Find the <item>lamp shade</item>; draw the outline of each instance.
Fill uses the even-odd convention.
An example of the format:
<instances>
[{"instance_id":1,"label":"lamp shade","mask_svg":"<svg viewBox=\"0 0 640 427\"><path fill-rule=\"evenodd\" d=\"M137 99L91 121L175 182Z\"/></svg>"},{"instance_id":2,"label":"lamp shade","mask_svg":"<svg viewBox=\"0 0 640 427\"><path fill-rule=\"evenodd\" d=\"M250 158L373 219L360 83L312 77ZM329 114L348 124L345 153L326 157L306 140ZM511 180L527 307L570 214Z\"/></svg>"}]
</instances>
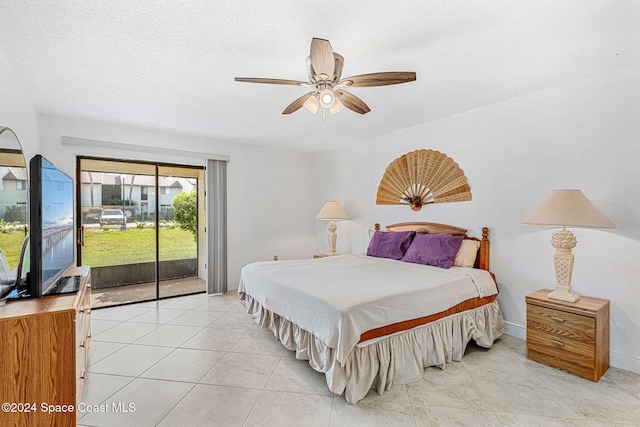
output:
<instances>
[{"instance_id":1,"label":"lamp shade","mask_svg":"<svg viewBox=\"0 0 640 427\"><path fill-rule=\"evenodd\" d=\"M560 190L553 190L522 222L523 225L586 227L589 228L613 228L614 224L594 205L585 196L580 190L564 189Z\"/></svg>"},{"instance_id":2,"label":"lamp shade","mask_svg":"<svg viewBox=\"0 0 640 427\"><path fill-rule=\"evenodd\" d=\"M349 218L345 211L338 202L334 201L327 201L320 210L316 216L315 220L348 220Z\"/></svg>"}]
</instances>

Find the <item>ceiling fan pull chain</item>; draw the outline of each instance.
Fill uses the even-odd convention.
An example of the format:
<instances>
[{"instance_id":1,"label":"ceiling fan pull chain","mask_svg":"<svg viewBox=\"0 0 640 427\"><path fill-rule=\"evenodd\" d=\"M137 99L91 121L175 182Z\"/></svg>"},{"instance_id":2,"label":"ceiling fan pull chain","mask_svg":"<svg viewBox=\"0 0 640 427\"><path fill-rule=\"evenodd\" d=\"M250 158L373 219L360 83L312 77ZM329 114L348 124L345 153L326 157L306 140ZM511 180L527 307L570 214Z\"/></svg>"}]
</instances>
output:
<instances>
[{"instance_id":1,"label":"ceiling fan pull chain","mask_svg":"<svg viewBox=\"0 0 640 427\"><path fill-rule=\"evenodd\" d=\"M324 108L322 109L323 113L323 121L326 121L326 109Z\"/></svg>"}]
</instances>

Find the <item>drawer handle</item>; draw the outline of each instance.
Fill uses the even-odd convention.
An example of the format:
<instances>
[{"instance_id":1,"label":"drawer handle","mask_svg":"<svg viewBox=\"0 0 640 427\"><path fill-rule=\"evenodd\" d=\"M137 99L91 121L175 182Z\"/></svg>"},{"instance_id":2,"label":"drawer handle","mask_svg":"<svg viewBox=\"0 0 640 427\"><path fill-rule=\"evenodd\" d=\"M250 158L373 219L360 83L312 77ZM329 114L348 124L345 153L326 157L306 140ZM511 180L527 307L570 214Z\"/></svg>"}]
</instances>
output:
<instances>
[{"instance_id":1,"label":"drawer handle","mask_svg":"<svg viewBox=\"0 0 640 427\"><path fill-rule=\"evenodd\" d=\"M550 316L552 320L554 320L556 322L561 323L566 321L566 319L564 318L559 317L555 316Z\"/></svg>"},{"instance_id":2,"label":"drawer handle","mask_svg":"<svg viewBox=\"0 0 640 427\"><path fill-rule=\"evenodd\" d=\"M564 342L555 340L551 340L551 343L557 347L562 347L566 344Z\"/></svg>"}]
</instances>

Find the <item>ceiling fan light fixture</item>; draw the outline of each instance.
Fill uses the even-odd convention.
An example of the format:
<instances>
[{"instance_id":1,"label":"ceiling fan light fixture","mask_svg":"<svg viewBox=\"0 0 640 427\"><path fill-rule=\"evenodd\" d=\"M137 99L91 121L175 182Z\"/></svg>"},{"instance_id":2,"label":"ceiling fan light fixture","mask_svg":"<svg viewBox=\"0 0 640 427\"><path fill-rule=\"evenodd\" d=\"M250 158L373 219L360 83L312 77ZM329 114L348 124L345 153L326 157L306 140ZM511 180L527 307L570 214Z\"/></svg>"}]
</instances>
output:
<instances>
[{"instance_id":1,"label":"ceiling fan light fixture","mask_svg":"<svg viewBox=\"0 0 640 427\"><path fill-rule=\"evenodd\" d=\"M320 104L323 108L328 109L332 108L336 102L336 98L334 93L333 92L330 88L326 88L319 92L319 100Z\"/></svg>"},{"instance_id":2,"label":"ceiling fan light fixture","mask_svg":"<svg viewBox=\"0 0 640 427\"><path fill-rule=\"evenodd\" d=\"M339 99L335 98L334 97L335 101L333 106L329 108L331 115L333 115L341 111L344 107L344 105Z\"/></svg>"},{"instance_id":3,"label":"ceiling fan light fixture","mask_svg":"<svg viewBox=\"0 0 640 427\"><path fill-rule=\"evenodd\" d=\"M307 98L303 105L307 110L314 114L316 113L319 107L319 102L318 98L314 95Z\"/></svg>"}]
</instances>

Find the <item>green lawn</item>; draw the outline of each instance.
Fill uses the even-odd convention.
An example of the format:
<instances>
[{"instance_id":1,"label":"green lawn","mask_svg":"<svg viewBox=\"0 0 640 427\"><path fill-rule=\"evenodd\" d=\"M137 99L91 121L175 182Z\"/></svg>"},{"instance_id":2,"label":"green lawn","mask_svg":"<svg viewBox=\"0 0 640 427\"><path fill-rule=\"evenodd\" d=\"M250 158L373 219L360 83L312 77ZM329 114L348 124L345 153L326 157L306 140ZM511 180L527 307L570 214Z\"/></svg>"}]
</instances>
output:
<instances>
[{"instance_id":1,"label":"green lawn","mask_svg":"<svg viewBox=\"0 0 640 427\"><path fill-rule=\"evenodd\" d=\"M82 249L82 265L96 266L117 265L155 261L155 229L141 229L133 228L121 233L117 227L107 231L85 229L85 245ZM160 260L171 260L193 258L197 258L197 248L191 232L177 228L173 229L160 228ZM9 268L17 266L20 249L24 238L24 233L18 232L16 233L0 233L0 247L6 258Z\"/></svg>"},{"instance_id":2,"label":"green lawn","mask_svg":"<svg viewBox=\"0 0 640 427\"><path fill-rule=\"evenodd\" d=\"M96 267L100 266L128 264L155 261L155 229L130 229L126 231L120 231L116 228L108 231L99 231L85 230L85 244L82 248L82 264ZM169 260L193 258L197 258L197 247L192 234L187 231L179 229L164 229L160 230L160 260Z\"/></svg>"},{"instance_id":3,"label":"green lawn","mask_svg":"<svg viewBox=\"0 0 640 427\"><path fill-rule=\"evenodd\" d=\"M10 233L0 233L0 247L7 261L7 263L10 269L17 266L21 247L25 236L23 232L14 232Z\"/></svg>"}]
</instances>

